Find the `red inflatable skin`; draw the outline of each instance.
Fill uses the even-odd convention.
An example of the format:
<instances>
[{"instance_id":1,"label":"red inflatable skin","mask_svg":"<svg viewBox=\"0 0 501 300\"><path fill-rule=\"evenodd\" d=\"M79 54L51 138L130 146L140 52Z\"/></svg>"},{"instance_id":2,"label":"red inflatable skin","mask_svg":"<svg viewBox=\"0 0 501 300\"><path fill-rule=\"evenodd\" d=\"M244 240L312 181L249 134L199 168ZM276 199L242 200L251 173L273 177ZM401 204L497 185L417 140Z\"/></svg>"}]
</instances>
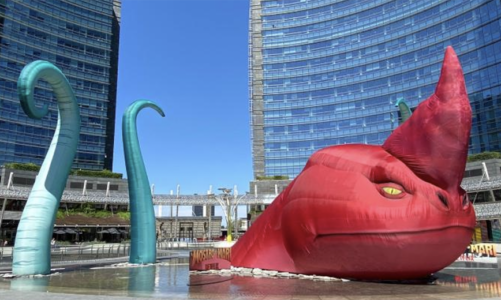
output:
<instances>
[{"instance_id":1,"label":"red inflatable skin","mask_svg":"<svg viewBox=\"0 0 501 300\"><path fill-rule=\"evenodd\" d=\"M460 184L464 173L471 123L471 111L465 87L463 75L458 59L450 46L446 52L440 80L433 95L420 104L412 116L392 133L383 146L357 145L334 146L323 149L312 155L304 169L288 187L282 192L232 248L232 266L255 268L365 280L402 280L423 278L451 264L466 248L470 242L475 224L474 210Z\"/></svg>"}]
</instances>

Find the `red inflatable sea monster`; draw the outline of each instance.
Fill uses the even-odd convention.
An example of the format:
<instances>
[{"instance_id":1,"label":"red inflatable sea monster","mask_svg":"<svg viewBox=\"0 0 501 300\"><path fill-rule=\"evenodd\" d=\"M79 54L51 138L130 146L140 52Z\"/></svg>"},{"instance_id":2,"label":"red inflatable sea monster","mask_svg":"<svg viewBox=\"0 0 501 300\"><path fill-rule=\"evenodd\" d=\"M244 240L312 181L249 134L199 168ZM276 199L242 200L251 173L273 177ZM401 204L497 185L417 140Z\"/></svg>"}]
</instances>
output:
<instances>
[{"instance_id":1,"label":"red inflatable sea monster","mask_svg":"<svg viewBox=\"0 0 501 300\"><path fill-rule=\"evenodd\" d=\"M471 124L471 110L459 61L453 49L447 47L439 81L434 94L420 104L410 118L393 132L382 146L354 144L328 147L313 154L302 171L253 224L232 248L231 266L284 271L295 273L323 275L362 280L403 280L424 278L452 263L466 248L470 242L475 224L474 210L465 192L460 186L465 168Z\"/></svg>"}]
</instances>

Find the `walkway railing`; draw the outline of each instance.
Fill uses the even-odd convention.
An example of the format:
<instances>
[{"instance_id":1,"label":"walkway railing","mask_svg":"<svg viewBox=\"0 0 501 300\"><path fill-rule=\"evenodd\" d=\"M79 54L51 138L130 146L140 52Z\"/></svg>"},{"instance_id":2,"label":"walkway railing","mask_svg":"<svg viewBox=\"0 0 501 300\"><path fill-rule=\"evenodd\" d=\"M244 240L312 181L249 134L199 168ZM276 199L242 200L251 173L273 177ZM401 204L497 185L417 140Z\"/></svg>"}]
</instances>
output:
<instances>
[{"instance_id":1,"label":"walkway railing","mask_svg":"<svg viewBox=\"0 0 501 300\"><path fill-rule=\"evenodd\" d=\"M118 204L125 205L129 203L129 194L125 192L112 192L107 195L104 191L87 191L83 194L82 191L66 189L63 193L61 202L76 203L97 203ZM153 204L158 205L219 205L216 199L207 195L179 195L157 194L153 194ZM31 187L17 186L7 187L0 184L0 199L6 198L11 199L26 200L31 192ZM240 205L257 204L269 204L275 199L276 195L261 194L257 195L251 194L241 195Z\"/></svg>"},{"instance_id":2,"label":"walkway railing","mask_svg":"<svg viewBox=\"0 0 501 300\"><path fill-rule=\"evenodd\" d=\"M177 249L181 250L181 249L185 250L194 249L206 248L210 248L214 247L214 242L199 242L195 240L185 241L187 240L178 239L180 240L174 241L169 241L157 242L157 249L162 250L173 250Z\"/></svg>"},{"instance_id":3,"label":"walkway railing","mask_svg":"<svg viewBox=\"0 0 501 300\"><path fill-rule=\"evenodd\" d=\"M82 245L60 246L57 245L51 249L51 258L52 262L56 263L60 262L94 260L103 259L123 258L129 256L130 244L84 244ZM169 251L197 249L204 248L210 248L214 246L214 242L197 242L193 240L187 241L180 240L176 241L166 241L157 243L157 257L160 258L173 255L173 252ZM12 253L13 247L0 247L0 264L8 264L12 263Z\"/></svg>"},{"instance_id":4,"label":"walkway railing","mask_svg":"<svg viewBox=\"0 0 501 300\"><path fill-rule=\"evenodd\" d=\"M91 260L108 258L125 257L129 255L129 244L91 244L89 245L63 246L54 246L51 250L51 258L52 262L63 261L68 261ZM0 250L0 263L8 263L12 262L12 253L13 247L2 247Z\"/></svg>"}]
</instances>

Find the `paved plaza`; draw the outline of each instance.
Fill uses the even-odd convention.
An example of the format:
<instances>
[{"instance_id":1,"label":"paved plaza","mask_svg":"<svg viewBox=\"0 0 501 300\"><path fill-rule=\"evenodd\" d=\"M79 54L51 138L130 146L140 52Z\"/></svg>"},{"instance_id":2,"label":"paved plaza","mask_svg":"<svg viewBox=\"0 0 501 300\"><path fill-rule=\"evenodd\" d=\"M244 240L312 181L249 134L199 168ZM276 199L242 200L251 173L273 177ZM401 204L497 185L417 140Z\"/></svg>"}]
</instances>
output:
<instances>
[{"instance_id":1,"label":"paved plaza","mask_svg":"<svg viewBox=\"0 0 501 300\"><path fill-rule=\"evenodd\" d=\"M481 300L486 299L501 299L501 297L487 298L488 297L480 298L473 294L464 293L458 294L445 294L441 295L433 294L422 294L414 289L409 289L409 292L417 292L416 294L410 295L395 294L393 295L353 295L349 296L331 295L241 295L237 295L199 294L193 294L183 297L173 297L169 296L163 297L156 297L156 299L209 299L224 300L228 299L255 300L354 300L377 299L388 299L392 300L402 299L406 300L421 299L429 300L442 299L477 299ZM13 291L6 291L0 290L0 299L25 300L88 300L92 299L121 300L128 300L138 298L137 296L125 296L83 295L56 293L44 293Z\"/></svg>"},{"instance_id":2,"label":"paved plaza","mask_svg":"<svg viewBox=\"0 0 501 300\"><path fill-rule=\"evenodd\" d=\"M82 290L77 290L70 294L54 290L47 292L39 292L16 290L0 290L0 299L25 300L60 300L81 300L94 299L121 300L146 297L151 297L165 299L219 299L278 300L351 300L378 299L427 299L431 300L440 299L501 299L498 295L492 297L492 291L473 291L463 287L438 287L434 285L408 285L373 283L348 283L332 282L322 287L315 283L300 281L286 284L290 287L283 291L280 283L272 284L266 283L262 285L256 281L256 285L238 288L234 290L225 290L226 285L220 286L215 284L209 288L194 289L187 294L168 293L161 295L142 295L138 293L130 293L126 291L87 295L81 294ZM287 279L281 279L278 281L287 281Z\"/></svg>"},{"instance_id":3,"label":"paved plaza","mask_svg":"<svg viewBox=\"0 0 501 300\"><path fill-rule=\"evenodd\" d=\"M51 276L32 278L0 279L0 299L19 300L29 299L44 300L74 300L101 299L112 300L142 298L171 299L208 299L289 300L321 300L410 299L501 299L501 273L498 267L486 266L479 264L454 264L438 273L427 282L385 283L350 281L315 281L307 279L291 279L238 276L223 276L211 274L194 274L189 272L186 256L164 260L156 265L132 268L112 267L108 264L88 266L68 266L55 270Z\"/></svg>"}]
</instances>

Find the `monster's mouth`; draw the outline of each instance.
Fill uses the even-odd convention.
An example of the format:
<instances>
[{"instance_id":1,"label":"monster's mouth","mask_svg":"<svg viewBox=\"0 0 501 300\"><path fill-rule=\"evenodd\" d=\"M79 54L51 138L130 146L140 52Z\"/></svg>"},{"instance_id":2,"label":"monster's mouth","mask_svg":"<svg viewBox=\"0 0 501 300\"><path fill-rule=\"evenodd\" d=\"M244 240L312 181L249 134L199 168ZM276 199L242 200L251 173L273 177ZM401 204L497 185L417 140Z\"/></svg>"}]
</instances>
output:
<instances>
[{"instance_id":1,"label":"monster's mouth","mask_svg":"<svg viewBox=\"0 0 501 300\"><path fill-rule=\"evenodd\" d=\"M441 231L446 231L452 228L462 228L473 232L474 228L473 226L459 224L457 225L451 225L436 227L426 228L422 229L398 230L393 231L389 230L372 230L347 232L327 233L323 233L315 235L314 242L318 239L331 237L346 236L352 236L361 235L368 236L366 235L375 236L388 236L420 234L427 233L433 233Z\"/></svg>"}]
</instances>

